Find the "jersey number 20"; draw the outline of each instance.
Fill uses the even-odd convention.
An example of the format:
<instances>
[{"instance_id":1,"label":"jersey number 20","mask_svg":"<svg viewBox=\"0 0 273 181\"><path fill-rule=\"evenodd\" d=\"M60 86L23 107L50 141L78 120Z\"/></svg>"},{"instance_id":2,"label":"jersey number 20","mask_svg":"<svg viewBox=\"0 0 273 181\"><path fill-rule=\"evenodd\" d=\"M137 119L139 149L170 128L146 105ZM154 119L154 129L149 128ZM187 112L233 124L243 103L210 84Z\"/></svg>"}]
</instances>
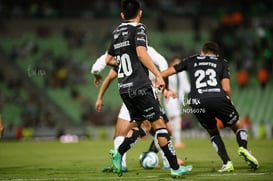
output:
<instances>
[{"instance_id":1,"label":"jersey number 20","mask_svg":"<svg viewBox=\"0 0 273 181\"><path fill-rule=\"evenodd\" d=\"M197 70L194 74L195 77L197 77L196 82L196 87L197 89L209 86L215 86L217 85L216 74L215 70L214 69L210 69L204 70L198 69L200 70ZM207 75L208 76L208 80L204 80L204 79Z\"/></svg>"},{"instance_id":2,"label":"jersey number 20","mask_svg":"<svg viewBox=\"0 0 273 181\"><path fill-rule=\"evenodd\" d=\"M115 57L117 58L117 62L119 62L118 78L122 78L126 76L130 76L131 75L133 71L130 58L128 54L126 53L124 54L123 54L120 56Z\"/></svg>"}]
</instances>

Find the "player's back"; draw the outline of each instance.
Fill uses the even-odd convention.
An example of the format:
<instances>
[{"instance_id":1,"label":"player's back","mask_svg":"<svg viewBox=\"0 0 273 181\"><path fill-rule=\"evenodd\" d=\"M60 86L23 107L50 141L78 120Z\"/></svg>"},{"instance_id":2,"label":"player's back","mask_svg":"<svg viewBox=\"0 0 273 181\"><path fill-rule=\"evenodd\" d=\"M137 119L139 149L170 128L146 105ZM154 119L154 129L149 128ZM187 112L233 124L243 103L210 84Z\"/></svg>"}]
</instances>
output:
<instances>
[{"instance_id":1,"label":"player's back","mask_svg":"<svg viewBox=\"0 0 273 181\"><path fill-rule=\"evenodd\" d=\"M148 77L148 71L146 67L142 64L138 58L136 50L136 46L146 46L147 42L146 38L145 25L138 23L134 23L126 22L128 23L123 23L117 27L113 33L113 37L111 46L108 52L112 55L116 57L117 63L119 67L118 70L118 77L119 87L120 93L126 93L130 90L135 90L146 86L150 86L150 81Z\"/></svg>"},{"instance_id":2,"label":"player's back","mask_svg":"<svg viewBox=\"0 0 273 181\"><path fill-rule=\"evenodd\" d=\"M229 71L227 61L217 56L206 56L196 55L183 60L185 68L188 70L191 81L191 91L189 95L190 97L195 98L200 98L221 97L226 96L226 95L222 88L221 81L224 78L229 78Z\"/></svg>"}]
</instances>

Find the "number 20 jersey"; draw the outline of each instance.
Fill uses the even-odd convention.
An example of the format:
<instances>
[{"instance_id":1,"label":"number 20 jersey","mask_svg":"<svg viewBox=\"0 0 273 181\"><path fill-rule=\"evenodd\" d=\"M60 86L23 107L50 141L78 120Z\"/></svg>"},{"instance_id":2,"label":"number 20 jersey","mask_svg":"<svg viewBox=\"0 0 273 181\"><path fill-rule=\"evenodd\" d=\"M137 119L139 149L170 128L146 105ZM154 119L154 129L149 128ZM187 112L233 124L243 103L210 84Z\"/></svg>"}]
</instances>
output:
<instances>
[{"instance_id":1,"label":"number 20 jersey","mask_svg":"<svg viewBox=\"0 0 273 181\"><path fill-rule=\"evenodd\" d=\"M128 22L124 22L119 25L113 32L112 38L112 42L108 51L108 55L109 54L115 57L118 65L118 85L120 94L127 93L138 89L147 87L151 87L151 83L148 76L148 70L141 62L138 58L136 50L136 46L142 46L147 47L147 39L145 27L144 25L140 23Z\"/></svg>"},{"instance_id":2,"label":"number 20 jersey","mask_svg":"<svg viewBox=\"0 0 273 181\"><path fill-rule=\"evenodd\" d=\"M186 58L179 63L173 66L177 73L184 70L188 71L191 82L191 90L189 94L189 98L196 98L198 99L214 97L222 97L226 96L226 95L222 88L221 80L225 78L230 78L228 63L225 59L214 55L208 56L195 55L190 57Z\"/></svg>"}]
</instances>

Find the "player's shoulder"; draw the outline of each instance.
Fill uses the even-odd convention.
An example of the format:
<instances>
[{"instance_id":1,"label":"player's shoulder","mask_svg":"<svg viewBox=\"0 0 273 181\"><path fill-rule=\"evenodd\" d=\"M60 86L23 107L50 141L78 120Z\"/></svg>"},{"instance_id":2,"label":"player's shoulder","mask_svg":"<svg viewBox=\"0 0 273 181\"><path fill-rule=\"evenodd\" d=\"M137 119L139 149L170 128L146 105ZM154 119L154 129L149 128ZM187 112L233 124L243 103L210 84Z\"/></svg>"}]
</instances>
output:
<instances>
[{"instance_id":1,"label":"player's shoulder","mask_svg":"<svg viewBox=\"0 0 273 181\"><path fill-rule=\"evenodd\" d=\"M221 59L226 63L230 62L226 59L224 58L223 58Z\"/></svg>"},{"instance_id":2,"label":"player's shoulder","mask_svg":"<svg viewBox=\"0 0 273 181\"><path fill-rule=\"evenodd\" d=\"M192 61L198 59L198 56L201 56L197 54L193 54L195 55L191 55L186 57L181 60L184 61Z\"/></svg>"},{"instance_id":3,"label":"player's shoulder","mask_svg":"<svg viewBox=\"0 0 273 181\"><path fill-rule=\"evenodd\" d=\"M229 61L223 57L221 56L218 57L218 61L219 61L223 63L228 64Z\"/></svg>"},{"instance_id":4,"label":"player's shoulder","mask_svg":"<svg viewBox=\"0 0 273 181\"><path fill-rule=\"evenodd\" d=\"M137 22L136 27L142 29L146 29L146 26L142 23L138 23Z\"/></svg>"}]
</instances>

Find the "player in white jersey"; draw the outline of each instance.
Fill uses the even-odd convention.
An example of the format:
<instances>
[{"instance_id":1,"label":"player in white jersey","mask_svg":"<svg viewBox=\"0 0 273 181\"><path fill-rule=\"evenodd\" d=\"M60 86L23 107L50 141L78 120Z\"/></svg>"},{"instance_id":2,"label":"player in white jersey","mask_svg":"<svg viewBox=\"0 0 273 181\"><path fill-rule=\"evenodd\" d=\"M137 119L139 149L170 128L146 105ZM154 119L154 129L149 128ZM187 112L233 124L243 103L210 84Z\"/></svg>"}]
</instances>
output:
<instances>
[{"instance_id":1,"label":"player in white jersey","mask_svg":"<svg viewBox=\"0 0 273 181\"><path fill-rule=\"evenodd\" d=\"M181 72L179 73L168 77L169 87L170 89L174 91L178 94L176 98L171 97L168 101L164 101L164 104L167 116L170 122L172 130L172 136L174 140L174 145L176 148L180 148L184 147L184 145L181 141L181 124L182 116L181 118L182 110L182 105L184 98L185 94L190 92L190 85L186 72ZM171 67L175 64L179 63L180 59L180 58L175 56L171 59L170 64Z\"/></svg>"},{"instance_id":2,"label":"player in white jersey","mask_svg":"<svg viewBox=\"0 0 273 181\"><path fill-rule=\"evenodd\" d=\"M129 112L124 103L123 103L119 112L116 124L114 136L114 147L117 148L123 141L128 132L133 126L130 122L131 118ZM92 68L91 72L95 77L94 83L97 87L98 86L100 82L102 77L101 77L100 73L106 66L105 60L106 54L105 54L101 56L100 56L93 65ZM155 65L157 65L161 71L165 70L168 68L168 64L165 58L161 55L153 48L150 46L148 46L147 49L148 54L150 55ZM110 83L115 77L112 76L110 71L108 76L105 79L101 88L102 89L99 94L97 99L96 106L97 111L100 111L102 104L102 98L105 91ZM169 168L168 162L163 153L164 152L160 152L163 159L163 168ZM122 160L122 167L123 171L127 171L126 158L126 154L124 154ZM170 123L166 123L168 131L171 132L171 130ZM154 75L151 73L149 73L149 77L152 81L154 79ZM112 167L107 167L102 170L105 171L111 171ZM180 163L183 163L183 160L179 160ZM157 149L159 148L157 145Z\"/></svg>"}]
</instances>

